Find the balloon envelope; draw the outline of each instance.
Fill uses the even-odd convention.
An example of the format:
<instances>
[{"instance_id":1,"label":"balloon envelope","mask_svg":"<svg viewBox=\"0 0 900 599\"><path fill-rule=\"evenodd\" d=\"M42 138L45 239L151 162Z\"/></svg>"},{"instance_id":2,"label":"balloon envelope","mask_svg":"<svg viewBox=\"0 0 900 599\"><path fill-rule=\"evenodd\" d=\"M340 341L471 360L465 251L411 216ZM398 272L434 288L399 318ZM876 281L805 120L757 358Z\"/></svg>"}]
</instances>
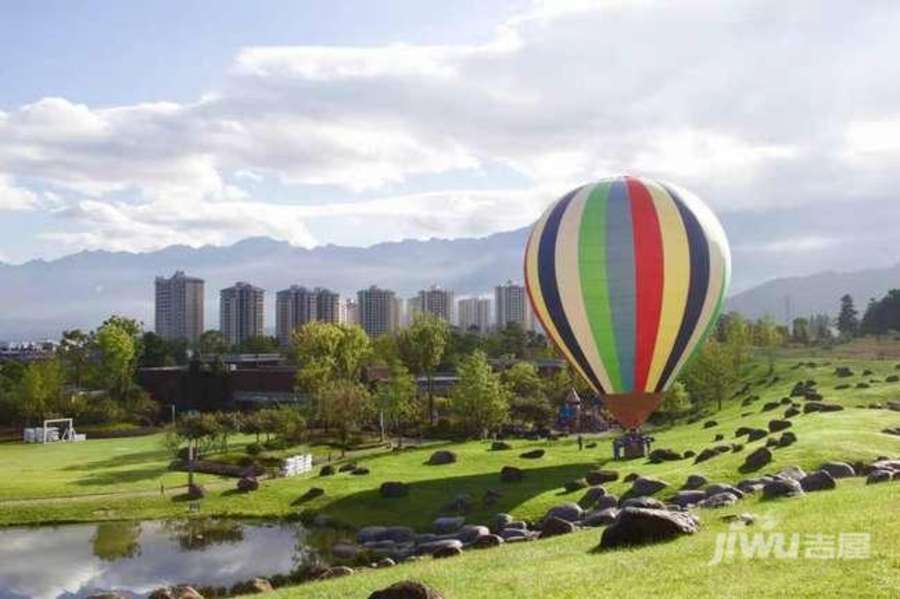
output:
<instances>
[{"instance_id":1,"label":"balloon envelope","mask_svg":"<svg viewBox=\"0 0 900 599\"><path fill-rule=\"evenodd\" d=\"M730 275L730 252L724 231L713 213L695 196L675 186L645 178L614 177L576 188L551 205L533 228L525 252L525 282L533 309L546 332L571 364L605 400L607 406L625 427L639 426L658 405L662 394L706 335L721 310Z\"/></svg>"}]
</instances>

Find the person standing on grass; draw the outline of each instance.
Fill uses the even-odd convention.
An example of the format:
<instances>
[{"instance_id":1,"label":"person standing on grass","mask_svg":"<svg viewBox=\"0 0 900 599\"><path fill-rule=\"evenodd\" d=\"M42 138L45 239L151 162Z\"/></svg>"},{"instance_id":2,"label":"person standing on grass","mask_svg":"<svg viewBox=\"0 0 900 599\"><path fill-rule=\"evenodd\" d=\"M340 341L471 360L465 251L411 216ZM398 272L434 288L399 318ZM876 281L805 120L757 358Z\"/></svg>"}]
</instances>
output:
<instances>
[{"instance_id":1,"label":"person standing on grass","mask_svg":"<svg viewBox=\"0 0 900 599\"><path fill-rule=\"evenodd\" d=\"M577 437L577 439L579 451L583 450L583 445L584 445L583 441L583 437L580 433Z\"/></svg>"}]
</instances>

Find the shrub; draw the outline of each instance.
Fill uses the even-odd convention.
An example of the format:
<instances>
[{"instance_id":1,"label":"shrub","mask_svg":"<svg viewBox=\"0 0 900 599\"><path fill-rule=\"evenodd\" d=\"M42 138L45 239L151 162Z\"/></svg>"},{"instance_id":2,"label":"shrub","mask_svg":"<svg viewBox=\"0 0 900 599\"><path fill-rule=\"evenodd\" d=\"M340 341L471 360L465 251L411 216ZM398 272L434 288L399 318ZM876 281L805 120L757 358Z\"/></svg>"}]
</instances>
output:
<instances>
[{"instance_id":1,"label":"shrub","mask_svg":"<svg viewBox=\"0 0 900 599\"><path fill-rule=\"evenodd\" d=\"M260 454L263 450L262 444L257 443L251 443L246 446L246 453L251 456L255 456Z\"/></svg>"}]
</instances>

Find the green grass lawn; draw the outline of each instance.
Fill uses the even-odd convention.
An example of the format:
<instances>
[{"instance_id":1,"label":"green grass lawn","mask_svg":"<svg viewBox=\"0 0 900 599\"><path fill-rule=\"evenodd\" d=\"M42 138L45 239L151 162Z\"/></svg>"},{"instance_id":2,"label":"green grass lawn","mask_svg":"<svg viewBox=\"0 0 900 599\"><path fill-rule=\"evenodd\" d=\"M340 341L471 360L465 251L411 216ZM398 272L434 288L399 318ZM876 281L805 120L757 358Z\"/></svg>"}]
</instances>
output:
<instances>
[{"instance_id":1,"label":"green grass lawn","mask_svg":"<svg viewBox=\"0 0 900 599\"><path fill-rule=\"evenodd\" d=\"M900 583L900 483L890 483L866 487L861 479L844 479L837 490L810 494L805 497L764 502L752 497L726 510L699 510L703 525L697 534L667 543L632 549L596 552L601 531L592 530L550 539L466 553L462 556L443 560L426 559L382 570L371 570L343 578L285 588L273 595L280 598L329 599L361 597L399 580L412 579L431 585L449 599L543 598L724 597L896 597ZM719 519L723 514L749 512L761 517L753 526L742 529L746 534L767 533L800 534L799 559L745 559L739 550L731 560L711 566L719 534L739 534ZM803 556L811 545L807 536L822 534L833 549L842 533L870 533L869 559L808 559Z\"/></svg>"},{"instance_id":2,"label":"green grass lawn","mask_svg":"<svg viewBox=\"0 0 900 599\"><path fill-rule=\"evenodd\" d=\"M329 477L308 476L265 481L257 493L239 495L232 493L233 480L219 483L212 477L200 477L211 489L201 508L202 515L291 516L304 509L316 509L351 525L382 524L407 524L425 529L443 506L458 494L469 493L478 505L487 488L504 493L497 504L470 514L470 521L483 521L497 511L509 511L522 518L537 518L555 504L579 499L580 493L564 494L562 485L598 466L659 477L678 487L690 473L700 473L715 481L735 482L744 476L737 472L747 453L765 443L765 439L747 444L741 453L726 453L696 466L691 459L652 465L643 460L611 462L611 436L601 437L595 449L579 451L573 439L550 442L513 441L514 450L491 452L487 442L447 445L459 455L459 462L442 467L424 464L436 445L400 453L370 452L357 460L372 471L369 476L354 476L344 473ZM7 483L0 487L0 524L53 522L183 515L189 509L185 503L157 494L160 480L168 487L185 484L186 474L167 471L168 457L161 447L158 436L42 446L0 444L0 476ZM815 379L826 401L843 404L847 409L835 413L800 415L792 418L797 444L775 451L775 460L765 471L796 464L809 470L830 459L870 460L880 455L900 456L900 438L879 432L886 427L900 426L900 412L856 408L858 404L900 399L900 383L875 383L868 389L833 390L837 384L879 379L898 372L894 361L834 360L828 365L794 369L798 357L780 360L775 371L781 382L769 385L765 365L758 364L749 378L760 401L741 408L739 398L729 401L723 410L709 415L719 423L715 428L703 429L703 421L655 431L656 447L699 451L714 444L714 434L723 433L726 442L734 441L734 431L738 426L764 427L771 418L780 418L785 408L761 413L763 403L786 397L797 380ZM386 500L378 495L378 486L389 479L412 483L412 492L405 498ZM526 469L526 481L516 484L501 484L498 471L506 464ZM544 447L548 453L539 460L520 459L519 453L531 447ZM297 501L312 485L323 488L326 494L305 504ZM857 373L849 379L837 379L833 373L836 365L848 365ZM627 486L622 481L607 486L612 493L621 493ZM873 375L860 377L864 369L872 369Z\"/></svg>"}]
</instances>

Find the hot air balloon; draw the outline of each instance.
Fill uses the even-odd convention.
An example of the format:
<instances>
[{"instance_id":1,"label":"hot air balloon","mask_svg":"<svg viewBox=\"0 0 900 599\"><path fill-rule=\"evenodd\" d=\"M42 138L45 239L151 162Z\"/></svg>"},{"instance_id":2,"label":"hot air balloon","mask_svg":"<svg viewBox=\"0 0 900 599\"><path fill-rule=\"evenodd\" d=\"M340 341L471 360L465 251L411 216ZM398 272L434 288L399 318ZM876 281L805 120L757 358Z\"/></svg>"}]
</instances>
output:
<instances>
[{"instance_id":1,"label":"hot air balloon","mask_svg":"<svg viewBox=\"0 0 900 599\"><path fill-rule=\"evenodd\" d=\"M730 277L730 250L723 229L712 211L694 195L673 185L640 177L623 176L605 179L574 189L552 204L534 226L526 246L525 279L531 305L544 330L572 366L602 398L605 405L620 424L627 429L637 429L659 405L664 392L711 329L720 313Z\"/></svg>"}]
</instances>

